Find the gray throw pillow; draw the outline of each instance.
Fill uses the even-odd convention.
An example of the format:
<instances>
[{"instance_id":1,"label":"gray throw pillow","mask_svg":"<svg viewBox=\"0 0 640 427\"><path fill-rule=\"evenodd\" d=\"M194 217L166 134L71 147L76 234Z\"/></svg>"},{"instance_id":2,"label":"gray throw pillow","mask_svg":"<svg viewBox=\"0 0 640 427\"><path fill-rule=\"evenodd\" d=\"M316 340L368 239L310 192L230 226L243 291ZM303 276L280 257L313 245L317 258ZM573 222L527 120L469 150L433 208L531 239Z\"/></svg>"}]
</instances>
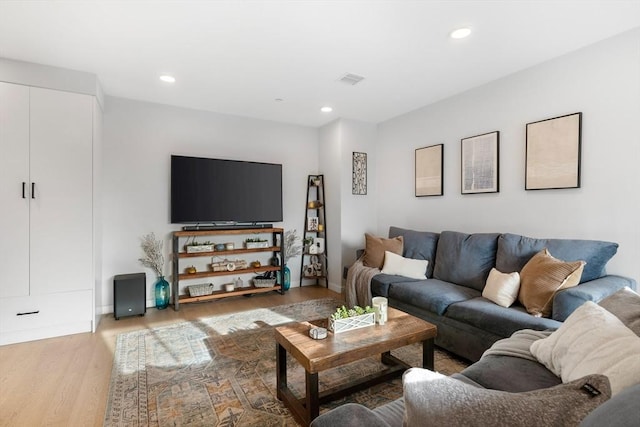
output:
<instances>
[{"instance_id":1,"label":"gray throw pillow","mask_svg":"<svg viewBox=\"0 0 640 427\"><path fill-rule=\"evenodd\" d=\"M599 302L599 305L617 317L617 318L637 335L640 336L640 295L629 288L625 287Z\"/></svg>"},{"instance_id":2,"label":"gray throw pillow","mask_svg":"<svg viewBox=\"0 0 640 427\"><path fill-rule=\"evenodd\" d=\"M403 380L405 407L404 427L422 426L508 426L513 427L539 425L543 426L556 425L578 425L590 412L610 398L611 392L608 379L602 375L590 375L568 383L549 388L520 393L512 393L487 389L481 389L428 370L417 368L413 368L404 373Z\"/></svg>"}]
</instances>

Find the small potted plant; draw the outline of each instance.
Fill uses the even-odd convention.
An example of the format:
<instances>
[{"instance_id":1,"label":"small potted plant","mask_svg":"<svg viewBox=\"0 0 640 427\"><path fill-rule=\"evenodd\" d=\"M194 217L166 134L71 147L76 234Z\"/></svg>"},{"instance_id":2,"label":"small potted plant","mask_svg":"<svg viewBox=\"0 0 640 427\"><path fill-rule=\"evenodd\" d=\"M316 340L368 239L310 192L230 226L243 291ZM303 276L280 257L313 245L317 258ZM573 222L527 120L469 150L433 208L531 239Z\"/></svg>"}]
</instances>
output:
<instances>
[{"instance_id":1,"label":"small potted plant","mask_svg":"<svg viewBox=\"0 0 640 427\"><path fill-rule=\"evenodd\" d=\"M213 243L209 241L201 242L192 241L192 242L185 245L185 249L187 253L193 253L212 252L214 249Z\"/></svg>"},{"instance_id":2,"label":"small potted plant","mask_svg":"<svg viewBox=\"0 0 640 427\"><path fill-rule=\"evenodd\" d=\"M375 323L375 312L373 308L369 306L364 307L356 306L348 310L344 305L338 308L331 316L329 320L329 329L335 333L339 333L351 330L374 325Z\"/></svg>"},{"instance_id":3,"label":"small potted plant","mask_svg":"<svg viewBox=\"0 0 640 427\"><path fill-rule=\"evenodd\" d=\"M266 248L269 247L269 243L266 239L258 238L249 238L245 240L245 248L248 249Z\"/></svg>"},{"instance_id":4,"label":"small potted plant","mask_svg":"<svg viewBox=\"0 0 640 427\"><path fill-rule=\"evenodd\" d=\"M305 253L309 254L309 249L313 243L314 242L314 238L312 237L307 237L303 240L304 252Z\"/></svg>"}]
</instances>

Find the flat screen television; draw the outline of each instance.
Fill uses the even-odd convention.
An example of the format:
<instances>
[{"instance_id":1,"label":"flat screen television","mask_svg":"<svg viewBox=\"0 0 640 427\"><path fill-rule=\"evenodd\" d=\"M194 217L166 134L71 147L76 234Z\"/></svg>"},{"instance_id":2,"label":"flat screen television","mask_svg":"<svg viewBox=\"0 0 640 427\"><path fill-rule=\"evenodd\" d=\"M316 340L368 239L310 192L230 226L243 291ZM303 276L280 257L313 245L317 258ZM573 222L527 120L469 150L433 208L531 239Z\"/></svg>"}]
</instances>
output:
<instances>
[{"instance_id":1,"label":"flat screen television","mask_svg":"<svg viewBox=\"0 0 640 427\"><path fill-rule=\"evenodd\" d=\"M277 164L181 156L171 155L171 223L184 224L203 223L207 224L226 223L246 223L251 224L269 222L281 222L283 218L282 199L282 164Z\"/></svg>"}]
</instances>

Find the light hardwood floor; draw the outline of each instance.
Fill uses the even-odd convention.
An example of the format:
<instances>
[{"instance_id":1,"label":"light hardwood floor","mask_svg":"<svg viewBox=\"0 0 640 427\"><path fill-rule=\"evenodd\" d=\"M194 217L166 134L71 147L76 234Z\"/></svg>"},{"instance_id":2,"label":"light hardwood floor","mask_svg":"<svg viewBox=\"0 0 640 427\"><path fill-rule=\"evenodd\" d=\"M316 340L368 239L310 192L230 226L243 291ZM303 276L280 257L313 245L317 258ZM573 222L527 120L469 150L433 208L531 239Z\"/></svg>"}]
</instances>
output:
<instances>
[{"instance_id":1,"label":"light hardwood floor","mask_svg":"<svg viewBox=\"0 0 640 427\"><path fill-rule=\"evenodd\" d=\"M145 316L124 317L117 321L110 315L104 315L95 334L87 333L5 346L0 346L0 426L102 426L104 416L116 338L119 333L146 328L151 328L197 318L297 302L326 297L340 298L340 295L323 287L310 286L290 289L284 296L275 293L259 294L249 297L235 297L213 302L181 305L180 312L175 312L171 307L164 310L148 309Z\"/></svg>"}]
</instances>

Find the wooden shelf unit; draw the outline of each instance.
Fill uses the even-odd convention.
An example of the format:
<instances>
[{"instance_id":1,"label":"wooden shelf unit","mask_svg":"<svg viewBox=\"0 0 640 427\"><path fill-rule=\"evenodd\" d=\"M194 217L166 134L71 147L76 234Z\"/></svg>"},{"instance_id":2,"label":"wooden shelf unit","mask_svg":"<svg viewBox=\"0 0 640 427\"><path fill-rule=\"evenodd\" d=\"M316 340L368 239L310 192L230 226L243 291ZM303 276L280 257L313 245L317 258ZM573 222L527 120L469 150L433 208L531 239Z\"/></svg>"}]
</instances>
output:
<instances>
[{"instance_id":1,"label":"wooden shelf unit","mask_svg":"<svg viewBox=\"0 0 640 427\"><path fill-rule=\"evenodd\" d=\"M275 291L284 294L282 287L278 284L271 287L264 287L246 286L228 292L224 290L214 291L211 295L191 296L179 293L180 281L211 277L280 271L280 277L284 277L284 265L282 261L281 247L275 245L278 240L281 244L284 240L284 230L280 228L244 228L242 229L228 229L185 231L177 231L173 233L172 239L173 261L172 290L174 309L178 312L180 304L214 300L228 297ZM273 252L274 257L279 257L279 266L265 265L230 271L205 271L193 273L180 273L180 260L184 259L208 257L262 253ZM208 236L235 236L263 234L272 234L271 245L267 247L248 249L244 248L220 251L212 251L196 253L180 252L180 238Z\"/></svg>"},{"instance_id":2,"label":"wooden shelf unit","mask_svg":"<svg viewBox=\"0 0 640 427\"><path fill-rule=\"evenodd\" d=\"M326 200L324 186L324 175L319 175L309 175L307 179L307 189L304 224L303 242L308 238L319 238L324 239L324 251L318 254L313 254L309 253L309 248L305 245L303 249L300 276L300 287L304 280L314 280L318 286L322 280L327 288L328 286L328 266L326 230ZM305 271L307 267L314 264L312 261L316 259L320 267L321 275L310 275ZM309 229L309 218L315 218L317 228L313 229Z\"/></svg>"},{"instance_id":3,"label":"wooden shelf unit","mask_svg":"<svg viewBox=\"0 0 640 427\"><path fill-rule=\"evenodd\" d=\"M218 299L235 296L245 295L275 291L281 290L280 284L273 287L265 288L252 286L239 288L228 292L223 290L215 291L210 295L198 296L193 297L186 295L180 295L179 298L180 303L188 303L208 301Z\"/></svg>"}]
</instances>

